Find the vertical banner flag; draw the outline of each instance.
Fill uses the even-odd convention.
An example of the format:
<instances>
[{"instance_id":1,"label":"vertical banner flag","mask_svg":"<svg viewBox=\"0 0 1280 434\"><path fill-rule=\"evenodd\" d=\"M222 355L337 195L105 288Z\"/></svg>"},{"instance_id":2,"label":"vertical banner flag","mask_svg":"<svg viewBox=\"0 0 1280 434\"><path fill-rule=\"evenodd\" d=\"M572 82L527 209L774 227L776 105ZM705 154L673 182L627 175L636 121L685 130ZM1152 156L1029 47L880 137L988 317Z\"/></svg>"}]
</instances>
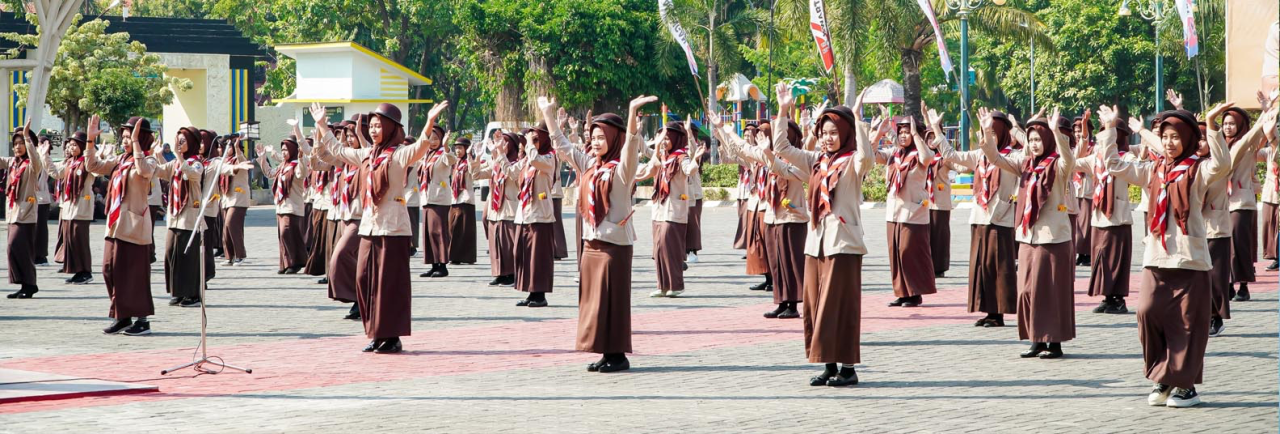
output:
<instances>
[{"instance_id":1,"label":"vertical banner flag","mask_svg":"<svg viewBox=\"0 0 1280 434\"><path fill-rule=\"evenodd\" d=\"M1177 9L1183 24L1184 36L1184 45L1189 59L1197 55L1199 51L1198 39L1193 12L1193 0L1176 0Z\"/></svg>"},{"instance_id":2,"label":"vertical banner flag","mask_svg":"<svg viewBox=\"0 0 1280 434\"><path fill-rule=\"evenodd\" d=\"M687 34L680 24L675 19L668 16L668 10L674 7L671 0L658 0L658 4L661 20L665 22L672 36L684 50L692 75L697 76L698 71L695 59L689 44Z\"/></svg>"},{"instance_id":3,"label":"vertical banner flag","mask_svg":"<svg viewBox=\"0 0 1280 434\"><path fill-rule=\"evenodd\" d=\"M825 10L822 0L810 0L809 4L810 20L810 29L823 64L825 71L830 74L834 65L834 54L831 44L831 40L827 26L825 14Z\"/></svg>"},{"instance_id":4,"label":"vertical banner flag","mask_svg":"<svg viewBox=\"0 0 1280 434\"><path fill-rule=\"evenodd\" d=\"M933 9L930 0L916 0L932 26L936 37L936 42L939 54L941 66L944 72L945 77L949 82L949 74L954 70L946 47L944 37L940 30L935 11Z\"/></svg>"}]
</instances>

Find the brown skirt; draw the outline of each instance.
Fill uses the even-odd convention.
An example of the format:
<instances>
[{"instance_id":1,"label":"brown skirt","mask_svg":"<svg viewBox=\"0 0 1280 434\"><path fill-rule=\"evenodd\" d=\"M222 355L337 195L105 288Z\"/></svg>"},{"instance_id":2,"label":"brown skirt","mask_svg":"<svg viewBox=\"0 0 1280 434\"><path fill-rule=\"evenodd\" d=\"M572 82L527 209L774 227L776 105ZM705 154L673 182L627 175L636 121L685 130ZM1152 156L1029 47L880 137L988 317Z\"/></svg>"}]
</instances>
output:
<instances>
[{"instance_id":1,"label":"brown skirt","mask_svg":"<svg viewBox=\"0 0 1280 434\"><path fill-rule=\"evenodd\" d=\"M411 335L411 288L409 254L411 236L370 236L361 237L356 265L356 281L358 308L362 318L366 335L369 339L384 339Z\"/></svg>"},{"instance_id":2,"label":"brown skirt","mask_svg":"<svg viewBox=\"0 0 1280 434\"><path fill-rule=\"evenodd\" d=\"M1255 263L1257 259L1257 212L1253 210L1238 210L1230 212L1232 227L1232 248L1233 252L1231 265L1231 283L1247 282L1251 283L1256 281Z\"/></svg>"},{"instance_id":3,"label":"brown skirt","mask_svg":"<svg viewBox=\"0 0 1280 434\"><path fill-rule=\"evenodd\" d=\"M536 292L549 293L553 291L554 268L555 261L552 255L554 249L553 242L555 223L532 223L516 225L517 229L515 256L516 275L514 289L524 292Z\"/></svg>"},{"instance_id":4,"label":"brown skirt","mask_svg":"<svg viewBox=\"0 0 1280 434\"><path fill-rule=\"evenodd\" d=\"M56 235L56 238L54 250L54 262L59 263L64 263L64 251L63 246L64 242L63 237L63 232L66 225L66 221L59 219L59 223Z\"/></svg>"},{"instance_id":5,"label":"brown skirt","mask_svg":"<svg viewBox=\"0 0 1280 434\"><path fill-rule=\"evenodd\" d=\"M861 277L863 255L838 254L824 257L805 256L803 317L806 355L811 363L838 363L851 364L860 363L860 333L862 284Z\"/></svg>"},{"instance_id":6,"label":"brown skirt","mask_svg":"<svg viewBox=\"0 0 1280 434\"><path fill-rule=\"evenodd\" d=\"M449 247L449 262L455 263L472 264L476 262L477 251L475 206L471 204L455 204L450 207L449 216L449 230L450 234Z\"/></svg>"},{"instance_id":7,"label":"brown skirt","mask_svg":"<svg viewBox=\"0 0 1280 434\"><path fill-rule=\"evenodd\" d=\"M1014 314L1017 310L1017 291L1016 242L1013 228L994 225L972 225L971 236L969 282L968 312L980 312L992 314Z\"/></svg>"},{"instance_id":8,"label":"brown skirt","mask_svg":"<svg viewBox=\"0 0 1280 434\"><path fill-rule=\"evenodd\" d=\"M698 199L689 207L686 228L686 249L691 252L696 252L702 250L701 222L703 199Z\"/></svg>"},{"instance_id":9,"label":"brown skirt","mask_svg":"<svg viewBox=\"0 0 1280 434\"><path fill-rule=\"evenodd\" d=\"M356 220L339 222L342 226L342 231L335 244L327 266L329 276L328 291L329 298L346 303L356 302L357 296L356 271L361 238L358 232L360 221Z\"/></svg>"},{"instance_id":10,"label":"brown skirt","mask_svg":"<svg viewBox=\"0 0 1280 434\"><path fill-rule=\"evenodd\" d=\"M306 202L304 205L303 217L300 224L302 237L302 245L310 251L310 247L313 243L312 232L315 229L313 224L317 218L315 210L311 202Z\"/></svg>"},{"instance_id":11,"label":"brown skirt","mask_svg":"<svg viewBox=\"0 0 1280 434\"><path fill-rule=\"evenodd\" d=\"M51 206L50 204L39 204L37 207L37 218L34 237L35 249L34 251L36 262L44 263L47 262L48 256L49 233L48 226L48 218Z\"/></svg>"},{"instance_id":12,"label":"brown skirt","mask_svg":"<svg viewBox=\"0 0 1280 434\"><path fill-rule=\"evenodd\" d=\"M807 234L806 223L784 223L767 226L769 244L771 248L768 254L771 266L770 273L773 277L773 299L775 304L786 302L801 302L803 285L804 269L804 246Z\"/></svg>"},{"instance_id":13,"label":"brown skirt","mask_svg":"<svg viewBox=\"0 0 1280 434\"><path fill-rule=\"evenodd\" d=\"M951 242L950 219L951 210L930 210L930 225L929 223L931 257L935 273L943 273L949 270L950 264L950 246Z\"/></svg>"},{"instance_id":14,"label":"brown skirt","mask_svg":"<svg viewBox=\"0 0 1280 434\"><path fill-rule=\"evenodd\" d=\"M576 253L580 267L585 241L583 238L583 221L580 213L575 212L575 230L577 241L577 249Z\"/></svg>"},{"instance_id":15,"label":"brown skirt","mask_svg":"<svg viewBox=\"0 0 1280 434\"><path fill-rule=\"evenodd\" d=\"M491 221L491 235L488 241L488 248L491 264L491 274L496 277L515 274L515 251L516 226L512 220Z\"/></svg>"},{"instance_id":16,"label":"brown skirt","mask_svg":"<svg viewBox=\"0 0 1280 434\"><path fill-rule=\"evenodd\" d=\"M71 274L92 272L92 260L89 233L91 221L87 220L63 220L60 224L60 238L64 241L55 254L55 259L63 263L61 273Z\"/></svg>"},{"instance_id":17,"label":"brown skirt","mask_svg":"<svg viewBox=\"0 0 1280 434\"><path fill-rule=\"evenodd\" d=\"M1230 303L1232 288L1231 278L1232 248L1232 240L1228 238L1212 238L1207 240L1210 259L1212 267L1208 274L1211 298L1212 314L1223 319L1230 319Z\"/></svg>"},{"instance_id":18,"label":"brown skirt","mask_svg":"<svg viewBox=\"0 0 1280 434\"><path fill-rule=\"evenodd\" d=\"M563 221L563 198L553 198L553 209L555 220L553 227L553 251L555 260L564 259L568 257L567 244Z\"/></svg>"},{"instance_id":19,"label":"brown skirt","mask_svg":"<svg viewBox=\"0 0 1280 434\"><path fill-rule=\"evenodd\" d=\"M746 251L747 249L746 274L751 275L762 275L768 273L768 260L766 246L764 241L765 237L764 233L763 212L748 211L746 215L747 219L745 228L747 240Z\"/></svg>"},{"instance_id":20,"label":"brown skirt","mask_svg":"<svg viewBox=\"0 0 1280 434\"><path fill-rule=\"evenodd\" d=\"M302 229L304 218L290 214L278 214L279 254L279 269L302 268L306 261L306 247L303 242Z\"/></svg>"},{"instance_id":21,"label":"brown skirt","mask_svg":"<svg viewBox=\"0 0 1280 434\"><path fill-rule=\"evenodd\" d=\"M895 297L907 297L932 294L937 293L935 277L932 260L928 258L931 253L930 242L930 227L926 224L911 224L887 222L887 237L890 269Z\"/></svg>"},{"instance_id":22,"label":"brown skirt","mask_svg":"<svg viewBox=\"0 0 1280 434\"><path fill-rule=\"evenodd\" d=\"M666 291L681 291L685 289L683 273L683 264L686 258L685 238L686 232L686 224L670 222L653 222L654 259L657 276L657 285L659 289Z\"/></svg>"},{"instance_id":23,"label":"brown skirt","mask_svg":"<svg viewBox=\"0 0 1280 434\"><path fill-rule=\"evenodd\" d=\"M737 202L737 209L738 219L733 244L733 249L744 250L747 248L747 219L748 215L746 211L746 199L739 199Z\"/></svg>"},{"instance_id":24,"label":"brown skirt","mask_svg":"<svg viewBox=\"0 0 1280 434\"><path fill-rule=\"evenodd\" d=\"M1091 271L1088 295L1092 297L1101 296L1112 296L1127 297L1130 292L1130 270L1132 259L1133 242L1131 225L1122 225L1109 227L1092 227Z\"/></svg>"},{"instance_id":25,"label":"brown skirt","mask_svg":"<svg viewBox=\"0 0 1280 434\"><path fill-rule=\"evenodd\" d=\"M1280 225L1280 218L1277 217L1280 212L1280 207L1273 204L1261 203L1262 216L1263 258L1274 260L1278 258L1277 253L1277 225Z\"/></svg>"},{"instance_id":26,"label":"brown skirt","mask_svg":"<svg viewBox=\"0 0 1280 434\"><path fill-rule=\"evenodd\" d=\"M215 254L213 245L213 241L219 238L214 232L213 228L217 227L217 217L203 217L206 227L202 233L202 241L205 252L205 281L207 282L216 276L216 265Z\"/></svg>"},{"instance_id":27,"label":"brown skirt","mask_svg":"<svg viewBox=\"0 0 1280 434\"><path fill-rule=\"evenodd\" d=\"M247 208L243 207L231 207L225 209L225 217L223 231L223 243L225 256L228 260L237 259L242 259L246 257L246 248L244 240L244 227Z\"/></svg>"},{"instance_id":28,"label":"brown skirt","mask_svg":"<svg viewBox=\"0 0 1280 434\"><path fill-rule=\"evenodd\" d=\"M1138 295L1137 321L1140 341L1143 349L1145 377L1157 383L1180 388L1191 388L1202 382L1205 352L1207 347L1210 316L1208 272L1180 269L1145 268L1143 272L1142 289Z\"/></svg>"},{"instance_id":29,"label":"brown skirt","mask_svg":"<svg viewBox=\"0 0 1280 434\"><path fill-rule=\"evenodd\" d=\"M104 242L104 249L102 273L110 301L109 317L117 319L135 318L154 315L154 304L150 292L150 264L139 258L146 258L149 250L148 246L135 244L108 237Z\"/></svg>"},{"instance_id":30,"label":"brown skirt","mask_svg":"<svg viewBox=\"0 0 1280 434\"><path fill-rule=\"evenodd\" d=\"M1072 239L1074 251L1080 254L1086 254L1092 251L1091 235L1092 209L1092 198L1078 198L1079 212L1072 221L1075 226Z\"/></svg>"},{"instance_id":31,"label":"brown skirt","mask_svg":"<svg viewBox=\"0 0 1280 434\"><path fill-rule=\"evenodd\" d=\"M1075 338L1074 301L1074 269L1073 246L1069 241L1063 243L1034 245L1019 243L1017 316L1019 339L1042 343L1061 343Z\"/></svg>"},{"instance_id":32,"label":"brown skirt","mask_svg":"<svg viewBox=\"0 0 1280 434\"><path fill-rule=\"evenodd\" d=\"M213 249L223 250L223 242L222 238L225 211L219 208L217 215L213 217L205 217L207 226L205 231L206 237L205 239L206 245Z\"/></svg>"},{"instance_id":33,"label":"brown skirt","mask_svg":"<svg viewBox=\"0 0 1280 434\"><path fill-rule=\"evenodd\" d=\"M164 265L166 292L177 298L200 297L201 289L200 249L203 249L202 237L198 237L192 244L190 249L187 249L187 244L192 236L194 231L171 229L167 231Z\"/></svg>"},{"instance_id":34,"label":"brown skirt","mask_svg":"<svg viewBox=\"0 0 1280 434\"><path fill-rule=\"evenodd\" d=\"M631 312L631 299L633 246L623 246L595 240L585 242L581 253L579 307L579 318L575 350L604 354L632 353Z\"/></svg>"},{"instance_id":35,"label":"brown skirt","mask_svg":"<svg viewBox=\"0 0 1280 434\"><path fill-rule=\"evenodd\" d=\"M36 285L35 255L33 251L35 247L33 241L36 235L36 223L10 223L8 227L8 247L7 254L10 283L22 285Z\"/></svg>"},{"instance_id":36,"label":"brown skirt","mask_svg":"<svg viewBox=\"0 0 1280 434\"><path fill-rule=\"evenodd\" d=\"M443 205L428 205L422 207L422 237L423 263L430 264L445 263L449 262L450 244L449 215L451 207Z\"/></svg>"},{"instance_id":37,"label":"brown skirt","mask_svg":"<svg viewBox=\"0 0 1280 434\"><path fill-rule=\"evenodd\" d=\"M406 206L407 209L412 233L411 240L411 246L413 250L419 249L419 237L421 232L419 226L420 218L420 214L417 206ZM423 205L424 209L427 205Z\"/></svg>"},{"instance_id":38,"label":"brown skirt","mask_svg":"<svg viewBox=\"0 0 1280 434\"><path fill-rule=\"evenodd\" d=\"M307 275L316 276L325 275L329 252L329 243L331 239L332 226L333 222L328 219L328 210L312 210L313 217L310 224L310 234L308 246L308 254L305 262L304 271Z\"/></svg>"}]
</instances>

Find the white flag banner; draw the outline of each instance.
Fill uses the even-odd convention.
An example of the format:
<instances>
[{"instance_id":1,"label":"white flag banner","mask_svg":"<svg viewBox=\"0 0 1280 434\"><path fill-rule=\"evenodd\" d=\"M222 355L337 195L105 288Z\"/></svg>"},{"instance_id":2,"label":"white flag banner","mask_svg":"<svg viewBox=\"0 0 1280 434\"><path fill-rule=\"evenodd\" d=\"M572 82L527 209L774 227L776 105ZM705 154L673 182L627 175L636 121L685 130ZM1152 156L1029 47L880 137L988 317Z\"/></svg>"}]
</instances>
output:
<instances>
[{"instance_id":1,"label":"white flag banner","mask_svg":"<svg viewBox=\"0 0 1280 434\"><path fill-rule=\"evenodd\" d=\"M697 76L698 72L696 61L688 41L688 35L679 23L675 19L668 16L668 12L673 6L672 0L658 0L658 6L661 20L666 24L672 36L684 50L692 75Z\"/></svg>"},{"instance_id":2,"label":"white flag banner","mask_svg":"<svg viewBox=\"0 0 1280 434\"><path fill-rule=\"evenodd\" d=\"M825 15L825 9L822 0L810 0L809 4L810 20L810 29L825 70L830 75L834 65L834 55Z\"/></svg>"},{"instance_id":3,"label":"white flag banner","mask_svg":"<svg viewBox=\"0 0 1280 434\"><path fill-rule=\"evenodd\" d=\"M917 0L919 5L931 24L936 37L936 42L939 54L941 66L944 71L944 75L948 81L953 68L945 42L944 37L940 29L936 15L931 4L930 0Z\"/></svg>"},{"instance_id":4,"label":"white flag banner","mask_svg":"<svg viewBox=\"0 0 1280 434\"><path fill-rule=\"evenodd\" d=\"M1178 12L1183 25L1184 35L1184 45L1188 58L1192 58L1198 54L1199 50L1199 46L1198 39L1193 12L1193 0L1175 0Z\"/></svg>"}]
</instances>

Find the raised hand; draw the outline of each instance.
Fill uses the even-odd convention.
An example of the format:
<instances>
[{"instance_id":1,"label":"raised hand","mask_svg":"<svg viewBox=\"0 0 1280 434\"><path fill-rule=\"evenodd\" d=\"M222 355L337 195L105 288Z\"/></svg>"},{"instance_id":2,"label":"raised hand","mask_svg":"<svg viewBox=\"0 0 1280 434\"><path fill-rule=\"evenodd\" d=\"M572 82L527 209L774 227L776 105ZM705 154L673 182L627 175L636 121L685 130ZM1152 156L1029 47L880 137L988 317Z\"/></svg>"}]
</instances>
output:
<instances>
[{"instance_id":1,"label":"raised hand","mask_svg":"<svg viewBox=\"0 0 1280 434\"><path fill-rule=\"evenodd\" d=\"M994 118L991 111L984 107L978 109L979 124L984 131L993 131Z\"/></svg>"},{"instance_id":2,"label":"raised hand","mask_svg":"<svg viewBox=\"0 0 1280 434\"><path fill-rule=\"evenodd\" d=\"M255 152L261 157L266 155L268 151L267 150L262 143L257 143L255 146Z\"/></svg>"},{"instance_id":3,"label":"raised hand","mask_svg":"<svg viewBox=\"0 0 1280 434\"><path fill-rule=\"evenodd\" d=\"M1130 117L1128 121L1128 125L1131 131L1136 134L1144 129L1144 126L1141 120L1136 117Z\"/></svg>"},{"instance_id":4,"label":"raised hand","mask_svg":"<svg viewBox=\"0 0 1280 434\"><path fill-rule=\"evenodd\" d=\"M322 123L326 120L326 114L327 110L323 105L317 102L313 102L311 105L310 110L313 120L318 125Z\"/></svg>"},{"instance_id":5,"label":"raised hand","mask_svg":"<svg viewBox=\"0 0 1280 434\"><path fill-rule=\"evenodd\" d=\"M1167 89L1166 94L1166 98L1175 108L1180 110L1183 109L1183 104L1184 100L1182 95L1178 93L1173 89Z\"/></svg>"},{"instance_id":6,"label":"raised hand","mask_svg":"<svg viewBox=\"0 0 1280 434\"><path fill-rule=\"evenodd\" d=\"M928 123L932 126L940 126L942 119L942 115L935 110L931 108L926 112Z\"/></svg>"},{"instance_id":7,"label":"raised hand","mask_svg":"<svg viewBox=\"0 0 1280 434\"><path fill-rule=\"evenodd\" d=\"M863 107L863 101L865 96L867 92L867 88L864 88L862 92L858 96L855 100L854 104L851 108L855 116L861 116L861 112Z\"/></svg>"},{"instance_id":8,"label":"raised hand","mask_svg":"<svg viewBox=\"0 0 1280 434\"><path fill-rule=\"evenodd\" d=\"M570 130L575 132L579 130L578 129L580 125L580 123L578 119L574 117L569 117L567 121L568 124L570 128Z\"/></svg>"},{"instance_id":9,"label":"raised hand","mask_svg":"<svg viewBox=\"0 0 1280 434\"><path fill-rule=\"evenodd\" d=\"M775 87L775 89L779 106L779 114L783 116L789 114L787 108L794 106L794 97L789 87L783 82L779 82Z\"/></svg>"},{"instance_id":10,"label":"raised hand","mask_svg":"<svg viewBox=\"0 0 1280 434\"><path fill-rule=\"evenodd\" d=\"M557 112L556 125L559 126L565 125L567 123L568 115L566 110L562 107L560 107Z\"/></svg>"},{"instance_id":11,"label":"raised hand","mask_svg":"<svg viewBox=\"0 0 1280 434\"><path fill-rule=\"evenodd\" d=\"M1045 107L1042 106L1039 111L1036 112L1032 117L1027 120L1027 122L1035 121L1043 118ZM1017 124L1015 121L1015 125Z\"/></svg>"},{"instance_id":12,"label":"raised hand","mask_svg":"<svg viewBox=\"0 0 1280 434\"><path fill-rule=\"evenodd\" d=\"M639 109L645 105L658 101L658 98L655 96L642 96L635 97L629 104L629 110L635 114L639 114Z\"/></svg>"},{"instance_id":13,"label":"raised hand","mask_svg":"<svg viewBox=\"0 0 1280 434\"><path fill-rule=\"evenodd\" d=\"M86 137L87 141L91 146L100 133L100 117L95 114L89 118L89 122L86 134L87 138Z\"/></svg>"},{"instance_id":14,"label":"raised hand","mask_svg":"<svg viewBox=\"0 0 1280 434\"><path fill-rule=\"evenodd\" d=\"M1048 121L1050 128L1056 129L1061 119L1061 113L1060 108L1055 106L1052 111L1050 117Z\"/></svg>"},{"instance_id":15,"label":"raised hand","mask_svg":"<svg viewBox=\"0 0 1280 434\"><path fill-rule=\"evenodd\" d=\"M550 98L543 96L539 96L536 101L538 107L545 121L549 122L552 118L552 114L556 112L557 106L555 98Z\"/></svg>"},{"instance_id":16,"label":"raised hand","mask_svg":"<svg viewBox=\"0 0 1280 434\"><path fill-rule=\"evenodd\" d=\"M435 121L444 110L448 108L450 103L446 100L436 104L430 109L428 116L428 125L434 125Z\"/></svg>"},{"instance_id":17,"label":"raised hand","mask_svg":"<svg viewBox=\"0 0 1280 434\"><path fill-rule=\"evenodd\" d=\"M1234 102L1225 102L1217 105L1207 114L1206 119L1208 129L1214 130L1218 130L1218 123L1221 117L1226 111L1228 109L1234 106Z\"/></svg>"},{"instance_id":18,"label":"raised hand","mask_svg":"<svg viewBox=\"0 0 1280 434\"><path fill-rule=\"evenodd\" d=\"M811 109L801 110L799 125L803 128L806 128L813 123L812 119L813 113Z\"/></svg>"},{"instance_id":19,"label":"raised hand","mask_svg":"<svg viewBox=\"0 0 1280 434\"><path fill-rule=\"evenodd\" d=\"M1109 107L1105 105L1099 106L1099 118L1100 122L1105 129L1114 129L1118 124L1118 116L1119 114L1117 106ZM1086 121L1089 112L1086 110Z\"/></svg>"}]
</instances>

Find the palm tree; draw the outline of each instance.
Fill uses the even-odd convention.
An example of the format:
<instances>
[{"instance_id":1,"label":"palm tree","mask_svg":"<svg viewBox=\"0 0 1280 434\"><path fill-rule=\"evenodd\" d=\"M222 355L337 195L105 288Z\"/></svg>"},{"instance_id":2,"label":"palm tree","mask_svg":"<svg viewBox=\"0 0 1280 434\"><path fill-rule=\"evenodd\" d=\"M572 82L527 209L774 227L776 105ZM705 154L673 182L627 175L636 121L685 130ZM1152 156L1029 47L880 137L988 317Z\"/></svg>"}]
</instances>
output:
<instances>
[{"instance_id":1,"label":"palm tree","mask_svg":"<svg viewBox=\"0 0 1280 434\"><path fill-rule=\"evenodd\" d=\"M713 100L718 72L733 73L741 71L748 65L737 47L740 42L754 38L757 29L767 25L767 10L758 9L746 0L673 0L673 10L668 11L669 17L678 21L688 34L695 57L703 62L703 71L706 76L706 97ZM668 44L659 44L657 48L658 67L665 74L679 74L687 70L685 58L680 48L662 23L662 38ZM714 101L704 101L707 107L714 108Z\"/></svg>"}]
</instances>

